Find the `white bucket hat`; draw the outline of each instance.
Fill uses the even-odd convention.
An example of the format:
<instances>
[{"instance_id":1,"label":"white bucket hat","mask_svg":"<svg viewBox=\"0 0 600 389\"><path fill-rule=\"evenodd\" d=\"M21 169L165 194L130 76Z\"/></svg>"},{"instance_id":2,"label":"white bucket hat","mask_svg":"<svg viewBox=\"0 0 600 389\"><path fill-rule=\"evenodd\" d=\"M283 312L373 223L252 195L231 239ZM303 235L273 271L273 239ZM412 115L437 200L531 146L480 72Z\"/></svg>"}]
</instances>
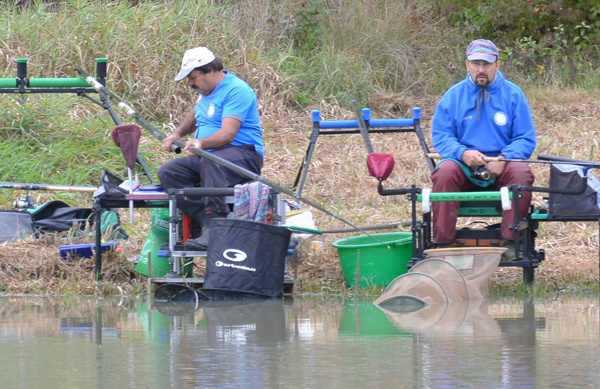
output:
<instances>
[{"instance_id":1,"label":"white bucket hat","mask_svg":"<svg viewBox=\"0 0 600 389\"><path fill-rule=\"evenodd\" d=\"M177 82L183 80L192 71L196 68L203 66L211 62L216 58L212 51L205 47L195 47L197 48L190 49L185 52L182 62L181 69L173 81Z\"/></svg>"}]
</instances>

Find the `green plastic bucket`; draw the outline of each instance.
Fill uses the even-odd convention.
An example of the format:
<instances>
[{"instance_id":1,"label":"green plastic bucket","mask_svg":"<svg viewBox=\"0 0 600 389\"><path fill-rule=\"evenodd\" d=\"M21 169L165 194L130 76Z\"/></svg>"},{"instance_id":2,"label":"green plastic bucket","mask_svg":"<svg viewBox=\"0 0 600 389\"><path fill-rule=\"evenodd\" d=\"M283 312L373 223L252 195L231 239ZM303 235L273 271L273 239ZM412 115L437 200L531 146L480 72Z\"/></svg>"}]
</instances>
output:
<instances>
[{"instance_id":1,"label":"green plastic bucket","mask_svg":"<svg viewBox=\"0 0 600 389\"><path fill-rule=\"evenodd\" d=\"M134 268L137 272L143 275L157 278L164 277L170 270L170 266L168 258L158 256L158 251L169 242L169 210L166 208L152 208L152 226L149 232L137 262ZM193 277L193 259L186 257L182 269L182 277ZM148 257L150 253L152 264L152 274L148 275Z\"/></svg>"},{"instance_id":2,"label":"green plastic bucket","mask_svg":"<svg viewBox=\"0 0 600 389\"><path fill-rule=\"evenodd\" d=\"M385 287L398 276L404 274L408 271L408 262L412 256L412 232L393 232L357 236L343 239L336 241L332 244L337 250L343 275L348 287L353 287L358 279L360 288L375 286Z\"/></svg>"}]
</instances>

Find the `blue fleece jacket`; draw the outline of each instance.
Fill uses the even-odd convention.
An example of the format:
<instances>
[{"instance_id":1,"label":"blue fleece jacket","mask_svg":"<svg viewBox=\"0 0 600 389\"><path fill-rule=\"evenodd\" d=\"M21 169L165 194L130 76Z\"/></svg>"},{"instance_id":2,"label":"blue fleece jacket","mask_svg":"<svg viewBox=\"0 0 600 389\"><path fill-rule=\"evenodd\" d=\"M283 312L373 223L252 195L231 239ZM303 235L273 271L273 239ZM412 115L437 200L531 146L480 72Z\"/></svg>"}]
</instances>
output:
<instances>
[{"instance_id":1,"label":"blue fleece jacket","mask_svg":"<svg viewBox=\"0 0 600 389\"><path fill-rule=\"evenodd\" d=\"M477 150L489 156L503 155L506 159L529 159L536 147L536 135L529 104L522 90L515 84L505 79L502 73L498 71L492 84L487 87L489 94L489 100L483 99L478 118L477 105L477 99L482 89L473 82L469 74L465 80L452 86L444 95L438 104L432 120L432 141L435 151L440 154L442 158L452 158L460 160L465 150Z\"/></svg>"}]
</instances>

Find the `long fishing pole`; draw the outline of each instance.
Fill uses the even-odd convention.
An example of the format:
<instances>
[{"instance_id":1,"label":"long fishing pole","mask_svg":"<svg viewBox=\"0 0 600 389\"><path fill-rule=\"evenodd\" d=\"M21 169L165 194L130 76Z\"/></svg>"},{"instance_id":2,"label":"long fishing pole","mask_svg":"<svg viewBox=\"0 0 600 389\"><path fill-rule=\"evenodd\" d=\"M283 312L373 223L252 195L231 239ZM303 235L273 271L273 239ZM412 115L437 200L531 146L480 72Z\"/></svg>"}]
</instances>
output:
<instances>
[{"instance_id":1,"label":"long fishing pole","mask_svg":"<svg viewBox=\"0 0 600 389\"><path fill-rule=\"evenodd\" d=\"M382 243L381 241L366 231L316 203L297 194L263 177L220 157L199 148L190 148L190 151L199 156L208 159L252 180L259 182L281 193L288 195L344 223L377 241L377 242ZM161 141L167 137L144 119L131 107L110 91L88 73L79 67L75 67L76 71L81 74L90 85L99 93L116 102L118 107L122 109L156 138ZM185 146L185 142L180 140L173 143L172 148L174 152L179 153Z\"/></svg>"},{"instance_id":2,"label":"long fishing pole","mask_svg":"<svg viewBox=\"0 0 600 389\"><path fill-rule=\"evenodd\" d=\"M514 159L510 159L495 157L485 157L482 159L486 162L502 162L500 161L509 162L521 162L537 164L566 164L591 167L597 166L599 165L595 163L569 159L559 160L536 160Z\"/></svg>"},{"instance_id":3,"label":"long fishing pole","mask_svg":"<svg viewBox=\"0 0 600 389\"><path fill-rule=\"evenodd\" d=\"M574 165L591 167L600 166L600 164L581 160L558 157L548 155L540 154L537 158L548 158L547 160L541 159L536 160L516 159L509 159L497 157L483 157L484 162L497 162L501 161L508 162L522 162L534 164L567 164ZM437 153L428 153L427 156L428 158L441 159L441 156Z\"/></svg>"},{"instance_id":4,"label":"long fishing pole","mask_svg":"<svg viewBox=\"0 0 600 389\"><path fill-rule=\"evenodd\" d=\"M76 65L75 70L84 77L87 82L99 93L116 102L118 107L125 111L129 115L133 117L135 121L147 130L151 132L152 135L162 141L166 137L155 128L135 111L135 110L110 91L87 72ZM172 151L178 154L181 152L181 147L176 145L172 145Z\"/></svg>"},{"instance_id":5,"label":"long fishing pole","mask_svg":"<svg viewBox=\"0 0 600 389\"><path fill-rule=\"evenodd\" d=\"M369 137L369 133L360 108L359 104L354 95L352 91L348 91L353 100L352 105L353 111L357 120L359 126L360 132L364 142L368 154L372 154L374 151L372 144Z\"/></svg>"},{"instance_id":6,"label":"long fishing pole","mask_svg":"<svg viewBox=\"0 0 600 389\"><path fill-rule=\"evenodd\" d=\"M96 191L98 187L82 186L53 185L45 184L31 184L27 183L5 182L0 182L0 189L9 189L32 190L59 191L75 192L92 193Z\"/></svg>"}]
</instances>

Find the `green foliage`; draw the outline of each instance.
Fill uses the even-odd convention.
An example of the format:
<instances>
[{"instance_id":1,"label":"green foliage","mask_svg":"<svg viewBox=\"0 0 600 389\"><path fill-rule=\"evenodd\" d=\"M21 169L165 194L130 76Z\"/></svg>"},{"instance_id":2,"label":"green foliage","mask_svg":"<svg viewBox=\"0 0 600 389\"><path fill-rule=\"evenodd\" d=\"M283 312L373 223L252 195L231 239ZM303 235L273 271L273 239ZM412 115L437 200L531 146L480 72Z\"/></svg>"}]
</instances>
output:
<instances>
[{"instance_id":1,"label":"green foliage","mask_svg":"<svg viewBox=\"0 0 600 389\"><path fill-rule=\"evenodd\" d=\"M576 83L585 82L586 74L597 69L596 63L600 57L598 42L600 42L600 4L595 0L532 0L526 1L504 0L487 0L475 3L465 0L441 0L439 5L442 13L454 27L460 28L468 39L484 38L494 40L501 52L501 58L507 66L519 73L525 80L554 81L560 83L569 80ZM576 60L586 57L586 61Z\"/></svg>"},{"instance_id":2,"label":"green foliage","mask_svg":"<svg viewBox=\"0 0 600 389\"><path fill-rule=\"evenodd\" d=\"M292 23L288 26L288 30L296 48L302 53L309 53L323 44L323 27L328 10L325 6L323 0L306 0L299 3L300 7L297 11Z\"/></svg>"},{"instance_id":3,"label":"green foliage","mask_svg":"<svg viewBox=\"0 0 600 389\"><path fill-rule=\"evenodd\" d=\"M467 35L473 36L477 35L490 38L494 37L504 43L514 42L524 37L528 37L534 41L555 40L558 33L560 37L578 45L582 49L586 49L591 45L595 45L600 37L600 4L595 0L530 0L526 1L504 0L487 0L479 2L475 2L464 0L442 0L441 5L443 10L452 24L463 27Z\"/></svg>"}]
</instances>

